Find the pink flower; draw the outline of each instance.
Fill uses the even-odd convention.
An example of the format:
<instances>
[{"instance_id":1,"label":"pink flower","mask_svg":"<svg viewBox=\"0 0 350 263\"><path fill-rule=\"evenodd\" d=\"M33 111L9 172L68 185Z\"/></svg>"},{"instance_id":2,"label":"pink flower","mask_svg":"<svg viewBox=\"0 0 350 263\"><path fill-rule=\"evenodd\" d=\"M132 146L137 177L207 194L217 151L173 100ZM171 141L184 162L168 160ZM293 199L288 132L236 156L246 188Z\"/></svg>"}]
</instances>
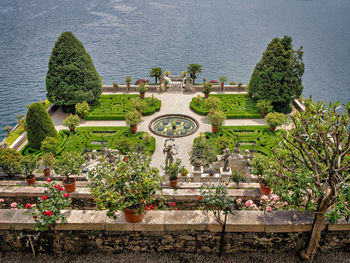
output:
<instances>
[{"instance_id":1,"label":"pink flower","mask_svg":"<svg viewBox=\"0 0 350 263\"><path fill-rule=\"evenodd\" d=\"M279 196L274 194L272 194L271 199L271 200L278 201L279 200Z\"/></svg>"},{"instance_id":2,"label":"pink flower","mask_svg":"<svg viewBox=\"0 0 350 263\"><path fill-rule=\"evenodd\" d=\"M245 207L248 207L252 205L253 203L253 201L251 200L249 200L245 202Z\"/></svg>"},{"instance_id":3,"label":"pink flower","mask_svg":"<svg viewBox=\"0 0 350 263\"><path fill-rule=\"evenodd\" d=\"M272 210L273 209L269 206L265 208L267 209L264 211L268 212L271 212Z\"/></svg>"},{"instance_id":4,"label":"pink flower","mask_svg":"<svg viewBox=\"0 0 350 263\"><path fill-rule=\"evenodd\" d=\"M14 202L9 205L13 208L16 208L17 207L17 203L15 202Z\"/></svg>"},{"instance_id":5,"label":"pink flower","mask_svg":"<svg viewBox=\"0 0 350 263\"><path fill-rule=\"evenodd\" d=\"M4 203L4 199L0 199L0 203Z\"/></svg>"},{"instance_id":6,"label":"pink flower","mask_svg":"<svg viewBox=\"0 0 350 263\"><path fill-rule=\"evenodd\" d=\"M174 208L175 211L179 210L177 209L179 208Z\"/></svg>"},{"instance_id":7,"label":"pink flower","mask_svg":"<svg viewBox=\"0 0 350 263\"><path fill-rule=\"evenodd\" d=\"M49 178L46 179L47 182L51 182L51 179Z\"/></svg>"},{"instance_id":8,"label":"pink flower","mask_svg":"<svg viewBox=\"0 0 350 263\"><path fill-rule=\"evenodd\" d=\"M242 199L237 199L236 202L239 206L240 203L241 205Z\"/></svg>"},{"instance_id":9,"label":"pink flower","mask_svg":"<svg viewBox=\"0 0 350 263\"><path fill-rule=\"evenodd\" d=\"M32 207L30 203L28 203L24 206L29 209Z\"/></svg>"},{"instance_id":10,"label":"pink flower","mask_svg":"<svg viewBox=\"0 0 350 263\"><path fill-rule=\"evenodd\" d=\"M42 200L47 200L48 197L46 196L42 196Z\"/></svg>"},{"instance_id":11,"label":"pink flower","mask_svg":"<svg viewBox=\"0 0 350 263\"><path fill-rule=\"evenodd\" d=\"M268 196L267 195L263 195L259 198L262 200L268 200Z\"/></svg>"},{"instance_id":12,"label":"pink flower","mask_svg":"<svg viewBox=\"0 0 350 263\"><path fill-rule=\"evenodd\" d=\"M249 207L252 207L254 210L258 210L258 208L256 204L253 204Z\"/></svg>"},{"instance_id":13,"label":"pink flower","mask_svg":"<svg viewBox=\"0 0 350 263\"><path fill-rule=\"evenodd\" d=\"M171 202L170 204L171 206L175 206L177 205L173 202Z\"/></svg>"},{"instance_id":14,"label":"pink flower","mask_svg":"<svg viewBox=\"0 0 350 263\"><path fill-rule=\"evenodd\" d=\"M69 194L68 193L64 193L63 196L67 198L69 198Z\"/></svg>"}]
</instances>

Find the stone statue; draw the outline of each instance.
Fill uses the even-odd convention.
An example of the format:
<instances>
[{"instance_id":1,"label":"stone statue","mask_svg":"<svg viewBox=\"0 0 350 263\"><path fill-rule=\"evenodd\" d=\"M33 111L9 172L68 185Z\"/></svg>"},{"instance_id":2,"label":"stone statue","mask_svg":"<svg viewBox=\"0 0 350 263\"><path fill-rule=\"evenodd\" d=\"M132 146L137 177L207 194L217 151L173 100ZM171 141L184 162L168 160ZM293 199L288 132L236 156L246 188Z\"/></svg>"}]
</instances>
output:
<instances>
[{"instance_id":1,"label":"stone statue","mask_svg":"<svg viewBox=\"0 0 350 263\"><path fill-rule=\"evenodd\" d=\"M178 145L177 147L174 143L173 144L174 140L173 138L169 138L165 140L164 146L163 153L166 154L165 165L165 167L167 167L171 165L174 161L174 156L178 154Z\"/></svg>"},{"instance_id":2,"label":"stone statue","mask_svg":"<svg viewBox=\"0 0 350 263\"><path fill-rule=\"evenodd\" d=\"M185 77L185 88L184 86L185 90L186 91L190 91L191 90L191 86L192 82L191 84L191 78L187 77L186 79Z\"/></svg>"},{"instance_id":3,"label":"stone statue","mask_svg":"<svg viewBox=\"0 0 350 263\"><path fill-rule=\"evenodd\" d=\"M160 84L160 89L161 91L165 91L165 78L163 76L160 78L161 86Z\"/></svg>"},{"instance_id":4,"label":"stone statue","mask_svg":"<svg viewBox=\"0 0 350 263\"><path fill-rule=\"evenodd\" d=\"M223 150L223 154L220 161L224 161L224 164L223 171L229 171L229 158L231 155L230 149L228 148L227 148Z\"/></svg>"}]
</instances>

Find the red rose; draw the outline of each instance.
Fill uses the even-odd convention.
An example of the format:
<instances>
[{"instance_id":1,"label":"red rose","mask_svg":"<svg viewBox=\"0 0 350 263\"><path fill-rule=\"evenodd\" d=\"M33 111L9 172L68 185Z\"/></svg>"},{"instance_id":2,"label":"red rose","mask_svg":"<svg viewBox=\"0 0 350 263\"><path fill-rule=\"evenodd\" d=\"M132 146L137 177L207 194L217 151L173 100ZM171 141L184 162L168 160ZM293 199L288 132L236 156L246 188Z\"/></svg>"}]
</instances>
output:
<instances>
[{"instance_id":1,"label":"red rose","mask_svg":"<svg viewBox=\"0 0 350 263\"><path fill-rule=\"evenodd\" d=\"M149 207L146 206L145 210L148 211L150 210Z\"/></svg>"},{"instance_id":2,"label":"red rose","mask_svg":"<svg viewBox=\"0 0 350 263\"><path fill-rule=\"evenodd\" d=\"M151 206L150 204L149 209L153 210L154 208L152 204Z\"/></svg>"},{"instance_id":3,"label":"red rose","mask_svg":"<svg viewBox=\"0 0 350 263\"><path fill-rule=\"evenodd\" d=\"M58 184L56 184L55 187L57 189L60 187L62 187Z\"/></svg>"},{"instance_id":4,"label":"red rose","mask_svg":"<svg viewBox=\"0 0 350 263\"><path fill-rule=\"evenodd\" d=\"M34 220L35 219L39 217L36 215L33 216Z\"/></svg>"},{"instance_id":5,"label":"red rose","mask_svg":"<svg viewBox=\"0 0 350 263\"><path fill-rule=\"evenodd\" d=\"M47 215L49 218L52 214L52 211L49 210L47 213Z\"/></svg>"},{"instance_id":6,"label":"red rose","mask_svg":"<svg viewBox=\"0 0 350 263\"><path fill-rule=\"evenodd\" d=\"M63 196L67 198L69 198L69 194L68 193L64 193Z\"/></svg>"},{"instance_id":7,"label":"red rose","mask_svg":"<svg viewBox=\"0 0 350 263\"><path fill-rule=\"evenodd\" d=\"M60 185L57 189L61 191L63 190L63 189Z\"/></svg>"},{"instance_id":8,"label":"red rose","mask_svg":"<svg viewBox=\"0 0 350 263\"><path fill-rule=\"evenodd\" d=\"M51 182L51 179L49 178L46 179L47 182Z\"/></svg>"},{"instance_id":9,"label":"red rose","mask_svg":"<svg viewBox=\"0 0 350 263\"><path fill-rule=\"evenodd\" d=\"M32 207L30 203L28 203L24 206L29 209Z\"/></svg>"},{"instance_id":10,"label":"red rose","mask_svg":"<svg viewBox=\"0 0 350 263\"><path fill-rule=\"evenodd\" d=\"M173 202L171 202L170 204L171 206L175 206L177 205Z\"/></svg>"},{"instance_id":11,"label":"red rose","mask_svg":"<svg viewBox=\"0 0 350 263\"><path fill-rule=\"evenodd\" d=\"M42 196L42 200L46 200L48 197L46 196Z\"/></svg>"},{"instance_id":12,"label":"red rose","mask_svg":"<svg viewBox=\"0 0 350 263\"><path fill-rule=\"evenodd\" d=\"M200 195L199 200L202 200L204 198L201 196Z\"/></svg>"}]
</instances>

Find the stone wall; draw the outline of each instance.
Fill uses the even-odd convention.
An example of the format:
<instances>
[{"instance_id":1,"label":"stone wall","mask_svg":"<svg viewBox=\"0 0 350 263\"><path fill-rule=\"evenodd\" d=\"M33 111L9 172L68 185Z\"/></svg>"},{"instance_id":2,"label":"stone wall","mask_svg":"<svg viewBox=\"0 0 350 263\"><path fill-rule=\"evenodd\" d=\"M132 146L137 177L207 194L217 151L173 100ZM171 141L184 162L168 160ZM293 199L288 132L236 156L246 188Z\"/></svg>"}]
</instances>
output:
<instances>
[{"instance_id":1,"label":"stone wall","mask_svg":"<svg viewBox=\"0 0 350 263\"><path fill-rule=\"evenodd\" d=\"M148 212L140 223L132 224L126 222L121 212L117 213L117 219L113 220L107 217L104 211L85 211L79 210L65 211L68 223L56 225L56 232L39 233L32 230L34 225L31 218L22 214L23 210L0 210L0 251L31 251L28 239L32 239L37 252L56 252L63 251L84 252L88 251L111 252L133 251L138 252L156 252L167 251L213 253L218 252L221 232L221 227L211 214L206 214L200 211L154 211ZM267 213L259 211L237 211L235 216L228 216L225 251L228 253L232 252L259 251L277 251L301 250L307 242L312 222L312 215L286 211L279 211ZM338 249L350 251L350 223L341 222L336 225L326 225L321 242L321 250Z\"/></svg>"}]
</instances>

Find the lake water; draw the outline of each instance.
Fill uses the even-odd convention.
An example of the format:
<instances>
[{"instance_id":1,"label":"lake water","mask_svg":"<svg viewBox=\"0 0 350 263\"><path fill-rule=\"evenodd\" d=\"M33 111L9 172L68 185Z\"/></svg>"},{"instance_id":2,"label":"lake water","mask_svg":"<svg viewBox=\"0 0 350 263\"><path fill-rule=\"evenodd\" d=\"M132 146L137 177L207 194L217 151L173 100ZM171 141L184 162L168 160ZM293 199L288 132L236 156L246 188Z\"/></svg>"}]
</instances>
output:
<instances>
[{"instance_id":1,"label":"lake water","mask_svg":"<svg viewBox=\"0 0 350 263\"><path fill-rule=\"evenodd\" d=\"M227 76L230 81L246 83L267 45L273 37L292 36L294 47L304 46L304 53L305 72L303 80L305 97L312 94L315 99L338 100L344 103L350 99L350 0L247 0L243 1L225 0L127 0L60 0L0 0L0 127L7 125L15 126L15 116L26 112L26 105L41 99L45 99L45 82L48 60L55 42L60 34L65 31L71 31L80 39L91 56L98 71L103 78L103 83L111 85L113 81L124 82L125 75L131 75L133 79L146 78L151 67L159 66L178 75L191 63L203 64L203 72L199 78L216 79L221 75ZM4 133L1 129L0 138L4 138Z\"/></svg>"}]
</instances>

